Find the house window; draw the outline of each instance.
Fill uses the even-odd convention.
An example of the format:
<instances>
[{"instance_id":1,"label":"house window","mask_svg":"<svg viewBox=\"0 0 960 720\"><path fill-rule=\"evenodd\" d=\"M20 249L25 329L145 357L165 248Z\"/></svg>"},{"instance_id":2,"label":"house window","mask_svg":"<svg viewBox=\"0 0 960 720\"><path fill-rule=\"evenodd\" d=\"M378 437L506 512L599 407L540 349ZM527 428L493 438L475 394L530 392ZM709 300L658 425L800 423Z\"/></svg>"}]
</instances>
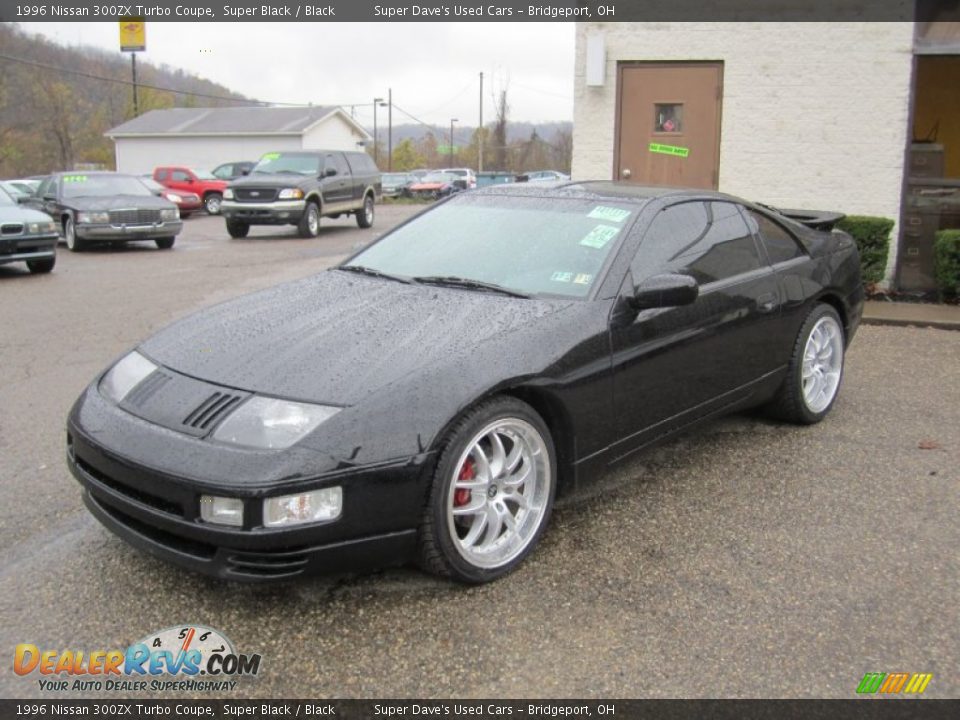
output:
<instances>
[{"instance_id":1,"label":"house window","mask_svg":"<svg viewBox=\"0 0 960 720\"><path fill-rule=\"evenodd\" d=\"M683 131L683 105L678 103L656 103L655 108L654 131L660 133L678 133Z\"/></svg>"}]
</instances>

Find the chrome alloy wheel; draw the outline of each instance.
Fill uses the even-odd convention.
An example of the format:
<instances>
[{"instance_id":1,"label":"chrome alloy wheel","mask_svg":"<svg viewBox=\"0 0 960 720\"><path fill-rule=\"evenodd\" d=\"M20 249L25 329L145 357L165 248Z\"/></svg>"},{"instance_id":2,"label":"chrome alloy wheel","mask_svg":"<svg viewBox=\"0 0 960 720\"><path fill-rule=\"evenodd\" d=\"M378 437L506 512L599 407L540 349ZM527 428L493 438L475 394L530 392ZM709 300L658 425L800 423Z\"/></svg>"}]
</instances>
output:
<instances>
[{"instance_id":1,"label":"chrome alloy wheel","mask_svg":"<svg viewBox=\"0 0 960 720\"><path fill-rule=\"evenodd\" d=\"M830 404L836 395L840 382L842 372L844 349L843 332L837 321L828 315L819 319L810 332L804 350L802 366L802 392L804 404L812 413L822 413Z\"/></svg>"},{"instance_id":2,"label":"chrome alloy wheel","mask_svg":"<svg viewBox=\"0 0 960 720\"><path fill-rule=\"evenodd\" d=\"M319 234L320 217L316 205L310 202L307 207L308 216L307 223L310 234L314 237Z\"/></svg>"},{"instance_id":3,"label":"chrome alloy wheel","mask_svg":"<svg viewBox=\"0 0 960 720\"><path fill-rule=\"evenodd\" d=\"M547 511L553 479L551 465L546 445L539 432L530 424L518 418L501 418L484 427L467 445L456 464L446 503L448 531L458 553L473 566L490 569L505 565L522 553L537 534Z\"/></svg>"},{"instance_id":4,"label":"chrome alloy wheel","mask_svg":"<svg viewBox=\"0 0 960 720\"><path fill-rule=\"evenodd\" d=\"M374 203L372 199L368 196L365 200L363 210L365 220L368 225L372 225L374 218Z\"/></svg>"}]
</instances>

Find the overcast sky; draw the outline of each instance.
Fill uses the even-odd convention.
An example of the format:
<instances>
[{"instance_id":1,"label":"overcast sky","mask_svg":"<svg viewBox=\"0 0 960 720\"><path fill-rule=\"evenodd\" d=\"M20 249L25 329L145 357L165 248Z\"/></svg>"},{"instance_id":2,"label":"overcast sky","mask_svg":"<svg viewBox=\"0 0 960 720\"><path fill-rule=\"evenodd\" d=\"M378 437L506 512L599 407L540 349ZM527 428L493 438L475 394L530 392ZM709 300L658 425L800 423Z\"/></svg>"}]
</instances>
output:
<instances>
[{"instance_id":1,"label":"overcast sky","mask_svg":"<svg viewBox=\"0 0 960 720\"><path fill-rule=\"evenodd\" d=\"M429 123L447 127L452 117L464 124L477 125L479 105L479 73L484 71L484 122L493 119L493 92L507 86L511 120L539 122L573 119L573 83L574 23L180 23L147 21L147 51L137 59L170 65L209 79L252 98L274 102L356 105L356 119L366 124L372 123L372 100L386 95L392 87L395 106ZM79 22L75 23L20 23L25 31L44 35L64 45L91 45L119 53L118 22ZM394 124L401 124L411 120L395 109ZM386 109L378 110L378 123L386 121Z\"/></svg>"}]
</instances>

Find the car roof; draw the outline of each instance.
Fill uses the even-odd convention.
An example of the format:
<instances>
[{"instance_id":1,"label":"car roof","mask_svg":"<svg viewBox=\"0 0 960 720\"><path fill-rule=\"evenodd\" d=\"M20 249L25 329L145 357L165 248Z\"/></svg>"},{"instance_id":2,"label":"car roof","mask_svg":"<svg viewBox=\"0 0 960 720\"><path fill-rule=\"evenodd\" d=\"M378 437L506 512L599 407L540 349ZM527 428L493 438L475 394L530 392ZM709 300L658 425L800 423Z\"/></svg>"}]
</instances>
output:
<instances>
[{"instance_id":1,"label":"car roof","mask_svg":"<svg viewBox=\"0 0 960 720\"><path fill-rule=\"evenodd\" d=\"M596 181L559 181L555 183L539 183L530 185L526 183L508 183L488 186L471 192L482 195L513 195L531 197L556 197L637 202L644 204L652 200L673 197L685 197L723 200L744 203L741 199L721 192L692 188L659 187L639 185L631 183L598 180Z\"/></svg>"}]
</instances>

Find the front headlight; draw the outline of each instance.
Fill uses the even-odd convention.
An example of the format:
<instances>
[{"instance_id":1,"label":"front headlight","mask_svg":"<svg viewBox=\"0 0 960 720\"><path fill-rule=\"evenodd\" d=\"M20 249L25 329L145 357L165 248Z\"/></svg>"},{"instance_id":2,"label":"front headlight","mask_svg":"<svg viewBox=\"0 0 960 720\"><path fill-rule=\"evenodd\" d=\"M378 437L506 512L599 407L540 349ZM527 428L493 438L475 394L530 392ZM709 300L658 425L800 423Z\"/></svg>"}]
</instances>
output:
<instances>
[{"instance_id":1,"label":"front headlight","mask_svg":"<svg viewBox=\"0 0 960 720\"><path fill-rule=\"evenodd\" d=\"M333 520L340 516L342 509L342 488L338 486L302 493L265 499L263 506L263 521L265 527L278 527Z\"/></svg>"},{"instance_id":2,"label":"front headlight","mask_svg":"<svg viewBox=\"0 0 960 720\"><path fill-rule=\"evenodd\" d=\"M304 196L303 190L296 188L287 188L280 190L278 197L280 199L302 199Z\"/></svg>"},{"instance_id":3,"label":"front headlight","mask_svg":"<svg viewBox=\"0 0 960 720\"><path fill-rule=\"evenodd\" d=\"M234 199L234 192L231 188L226 188L223 192L222 199L230 200Z\"/></svg>"},{"instance_id":4,"label":"front headlight","mask_svg":"<svg viewBox=\"0 0 960 720\"><path fill-rule=\"evenodd\" d=\"M254 396L234 411L217 428L211 437L221 441L248 447L264 449L283 449L291 446L312 431L321 423L339 412L340 408L295 402L267 397Z\"/></svg>"},{"instance_id":5,"label":"front headlight","mask_svg":"<svg viewBox=\"0 0 960 720\"><path fill-rule=\"evenodd\" d=\"M179 210L176 208L168 208L160 210L160 216L161 220L166 221L173 221L179 219Z\"/></svg>"},{"instance_id":6,"label":"front headlight","mask_svg":"<svg viewBox=\"0 0 960 720\"><path fill-rule=\"evenodd\" d=\"M180 203L184 200L181 196L174 193L167 193L166 198L172 202L176 203Z\"/></svg>"},{"instance_id":7,"label":"front headlight","mask_svg":"<svg viewBox=\"0 0 960 720\"><path fill-rule=\"evenodd\" d=\"M56 223L52 221L45 221L47 222L29 223L29 234L45 234L59 231L58 230Z\"/></svg>"},{"instance_id":8,"label":"front headlight","mask_svg":"<svg viewBox=\"0 0 960 720\"><path fill-rule=\"evenodd\" d=\"M135 351L127 355L113 366L100 382L100 392L106 397L116 403L120 403L138 384L156 370L157 366L139 353Z\"/></svg>"},{"instance_id":9,"label":"front headlight","mask_svg":"<svg viewBox=\"0 0 960 720\"><path fill-rule=\"evenodd\" d=\"M108 212L81 212L77 214L77 222L81 224L108 223L110 220Z\"/></svg>"}]
</instances>

